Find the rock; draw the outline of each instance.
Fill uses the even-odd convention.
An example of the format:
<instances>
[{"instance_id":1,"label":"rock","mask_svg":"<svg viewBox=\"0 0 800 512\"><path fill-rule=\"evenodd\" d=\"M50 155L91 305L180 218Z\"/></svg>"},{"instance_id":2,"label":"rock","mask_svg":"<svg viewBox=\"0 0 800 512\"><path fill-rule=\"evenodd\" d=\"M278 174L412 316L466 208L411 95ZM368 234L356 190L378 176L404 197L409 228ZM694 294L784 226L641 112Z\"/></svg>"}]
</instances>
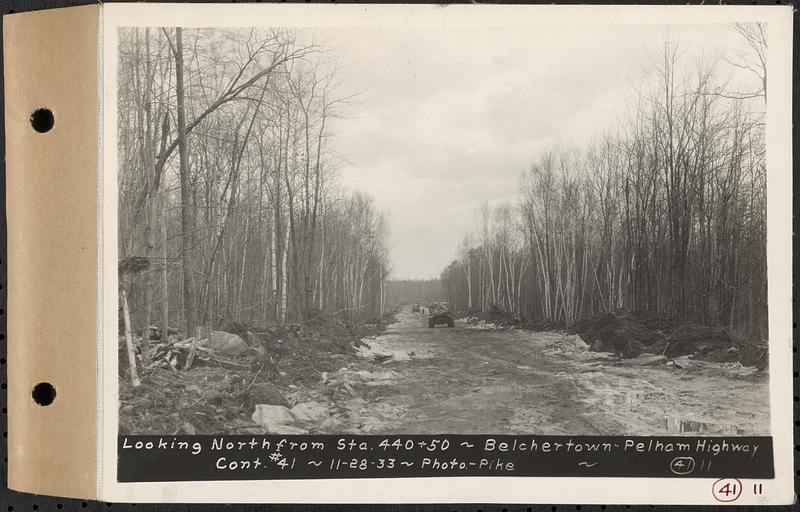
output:
<instances>
[{"instance_id":1,"label":"rock","mask_svg":"<svg viewBox=\"0 0 800 512\"><path fill-rule=\"evenodd\" d=\"M278 405L256 404L252 418L253 422L264 428L267 433L278 433L276 434L286 433L285 428L294 422L295 418L287 407Z\"/></svg>"},{"instance_id":2,"label":"rock","mask_svg":"<svg viewBox=\"0 0 800 512\"><path fill-rule=\"evenodd\" d=\"M696 369L702 365L699 361L695 361L688 355L679 357L672 359L672 364L677 368L690 370L691 369Z\"/></svg>"},{"instance_id":3,"label":"rock","mask_svg":"<svg viewBox=\"0 0 800 512\"><path fill-rule=\"evenodd\" d=\"M631 362L629 363L641 366L654 366L663 364L667 361L666 357L662 355L650 354L643 354L629 361Z\"/></svg>"},{"instance_id":4,"label":"rock","mask_svg":"<svg viewBox=\"0 0 800 512\"><path fill-rule=\"evenodd\" d=\"M353 398L348 400L343 404L346 408L352 411L357 411L365 407L369 403L366 399L358 397L360 398Z\"/></svg>"},{"instance_id":5,"label":"rock","mask_svg":"<svg viewBox=\"0 0 800 512\"><path fill-rule=\"evenodd\" d=\"M571 341L575 348L579 350L587 350L589 347L589 345L583 341L583 339L577 334L575 334L575 335L571 337Z\"/></svg>"},{"instance_id":6,"label":"rock","mask_svg":"<svg viewBox=\"0 0 800 512\"><path fill-rule=\"evenodd\" d=\"M315 426L320 424L329 416L329 412L326 406L314 401L297 404L291 408L290 412L295 418L297 422Z\"/></svg>"},{"instance_id":7,"label":"rock","mask_svg":"<svg viewBox=\"0 0 800 512\"><path fill-rule=\"evenodd\" d=\"M738 352L740 350L737 348L738 347L732 346L728 348L726 352L730 354L734 354Z\"/></svg>"},{"instance_id":8,"label":"rock","mask_svg":"<svg viewBox=\"0 0 800 512\"><path fill-rule=\"evenodd\" d=\"M238 335L222 331L212 331L208 341L208 348L220 353L228 355L240 355L249 350L248 344Z\"/></svg>"},{"instance_id":9,"label":"rock","mask_svg":"<svg viewBox=\"0 0 800 512\"><path fill-rule=\"evenodd\" d=\"M329 416L322 421L318 427L318 431L323 432L328 432L332 433L341 432L342 422L331 416Z\"/></svg>"},{"instance_id":10,"label":"rock","mask_svg":"<svg viewBox=\"0 0 800 512\"><path fill-rule=\"evenodd\" d=\"M268 433L279 434L293 435L300 434L307 434L308 430L301 428L289 425L279 425L275 427L276 428Z\"/></svg>"}]
</instances>

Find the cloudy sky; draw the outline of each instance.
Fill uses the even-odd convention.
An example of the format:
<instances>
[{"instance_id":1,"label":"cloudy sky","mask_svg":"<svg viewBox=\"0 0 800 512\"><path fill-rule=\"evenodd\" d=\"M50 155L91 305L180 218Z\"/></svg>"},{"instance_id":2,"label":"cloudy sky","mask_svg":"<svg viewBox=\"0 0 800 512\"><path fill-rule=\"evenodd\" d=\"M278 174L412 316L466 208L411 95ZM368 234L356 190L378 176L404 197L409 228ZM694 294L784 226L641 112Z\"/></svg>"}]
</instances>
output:
<instances>
[{"instance_id":1,"label":"cloudy sky","mask_svg":"<svg viewBox=\"0 0 800 512\"><path fill-rule=\"evenodd\" d=\"M346 78L345 91L365 91L335 128L334 149L344 157L337 170L349 187L369 192L389 220L393 278L435 278L453 258L462 236L473 225L474 211L483 203L515 203L518 178L542 150L557 144L566 147L586 145L594 135L614 129L625 102L644 79L664 39L665 27L632 27L619 26L524 29L469 28L325 29L317 34L339 57ZM686 58L693 64L703 55L709 60L740 51L740 40L729 25L670 28L688 48ZM732 72L723 59L722 74Z\"/></svg>"}]
</instances>

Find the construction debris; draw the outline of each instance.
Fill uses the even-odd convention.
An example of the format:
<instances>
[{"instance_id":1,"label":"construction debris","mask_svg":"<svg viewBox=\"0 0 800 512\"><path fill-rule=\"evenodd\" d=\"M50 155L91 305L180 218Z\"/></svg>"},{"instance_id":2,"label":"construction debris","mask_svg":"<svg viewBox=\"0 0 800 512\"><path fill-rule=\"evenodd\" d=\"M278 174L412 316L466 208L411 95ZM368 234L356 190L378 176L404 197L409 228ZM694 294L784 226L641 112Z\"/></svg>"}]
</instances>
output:
<instances>
[{"instance_id":1,"label":"construction debris","mask_svg":"<svg viewBox=\"0 0 800 512\"><path fill-rule=\"evenodd\" d=\"M230 323L225 325L240 332L215 331L195 342L196 337L181 339L171 332L167 340L147 340L148 358L142 356L142 336L131 334L141 385L134 387L131 380L126 336L119 337L120 379L120 432L124 434L149 434L169 432L175 434L206 434L229 433L256 434L274 433L287 434L335 431L342 419L330 416L326 404L296 397L297 391L322 380L324 375L332 376L332 392L343 394L349 401L360 394L355 387L360 381L358 375L346 378L338 371L358 358L355 347L363 337L376 334L385 328L385 323L350 328L338 322L317 321L313 325L293 326L246 326ZM192 346L197 347L191 370L185 367Z\"/></svg>"}]
</instances>

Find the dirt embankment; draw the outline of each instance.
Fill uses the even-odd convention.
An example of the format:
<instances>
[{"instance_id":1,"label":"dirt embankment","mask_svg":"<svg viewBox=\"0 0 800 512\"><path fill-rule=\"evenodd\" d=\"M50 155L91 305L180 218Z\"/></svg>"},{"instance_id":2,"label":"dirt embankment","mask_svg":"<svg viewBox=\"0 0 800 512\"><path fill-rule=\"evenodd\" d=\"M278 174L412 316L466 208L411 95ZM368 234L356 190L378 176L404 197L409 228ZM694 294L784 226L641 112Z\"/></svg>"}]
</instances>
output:
<instances>
[{"instance_id":1,"label":"dirt embankment","mask_svg":"<svg viewBox=\"0 0 800 512\"><path fill-rule=\"evenodd\" d=\"M682 322L674 319L662 318L647 312L621 310L581 320L567 328L562 324L546 321L528 321L517 318L502 311L495 309L486 313L474 312L460 315L471 325L492 325L502 329L518 328L536 332L556 330L579 335L592 351L614 353L623 358L635 358L644 353L663 355L671 359L689 355L694 359L713 362L736 362L766 370L768 359L768 349L766 340L753 340L740 336L734 336L725 328Z\"/></svg>"},{"instance_id":2,"label":"dirt embankment","mask_svg":"<svg viewBox=\"0 0 800 512\"><path fill-rule=\"evenodd\" d=\"M338 322L317 318L302 325L272 326L249 326L238 323L227 324L209 340L202 340L190 370L184 370L191 343L170 335L170 342L150 341L150 360L145 364L139 351L140 339L136 340L137 364L141 385L136 387L131 386L130 369L122 341L119 353L120 385L119 423L121 434L168 434L259 433L250 416L256 404L287 405L286 396L298 389L318 382L324 374L337 371L356 359L361 339L384 332L395 319L392 313L380 321L356 326L346 326ZM208 344L223 336L225 342L222 351L208 350Z\"/></svg>"}]
</instances>

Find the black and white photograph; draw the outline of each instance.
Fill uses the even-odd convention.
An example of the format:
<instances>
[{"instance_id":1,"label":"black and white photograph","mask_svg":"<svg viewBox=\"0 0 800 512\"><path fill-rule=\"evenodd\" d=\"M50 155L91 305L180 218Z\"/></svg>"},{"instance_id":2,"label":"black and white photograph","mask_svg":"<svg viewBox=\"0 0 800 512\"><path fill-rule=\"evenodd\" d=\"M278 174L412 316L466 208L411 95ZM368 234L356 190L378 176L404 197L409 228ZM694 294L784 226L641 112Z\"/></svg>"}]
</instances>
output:
<instances>
[{"instance_id":1,"label":"black and white photograph","mask_svg":"<svg viewBox=\"0 0 800 512\"><path fill-rule=\"evenodd\" d=\"M118 210L118 427L120 435L468 434L604 436L771 436L767 255L767 90L768 22L477 27L416 25L384 27L282 27L263 19L252 27L138 26L118 29L116 110Z\"/></svg>"}]
</instances>

